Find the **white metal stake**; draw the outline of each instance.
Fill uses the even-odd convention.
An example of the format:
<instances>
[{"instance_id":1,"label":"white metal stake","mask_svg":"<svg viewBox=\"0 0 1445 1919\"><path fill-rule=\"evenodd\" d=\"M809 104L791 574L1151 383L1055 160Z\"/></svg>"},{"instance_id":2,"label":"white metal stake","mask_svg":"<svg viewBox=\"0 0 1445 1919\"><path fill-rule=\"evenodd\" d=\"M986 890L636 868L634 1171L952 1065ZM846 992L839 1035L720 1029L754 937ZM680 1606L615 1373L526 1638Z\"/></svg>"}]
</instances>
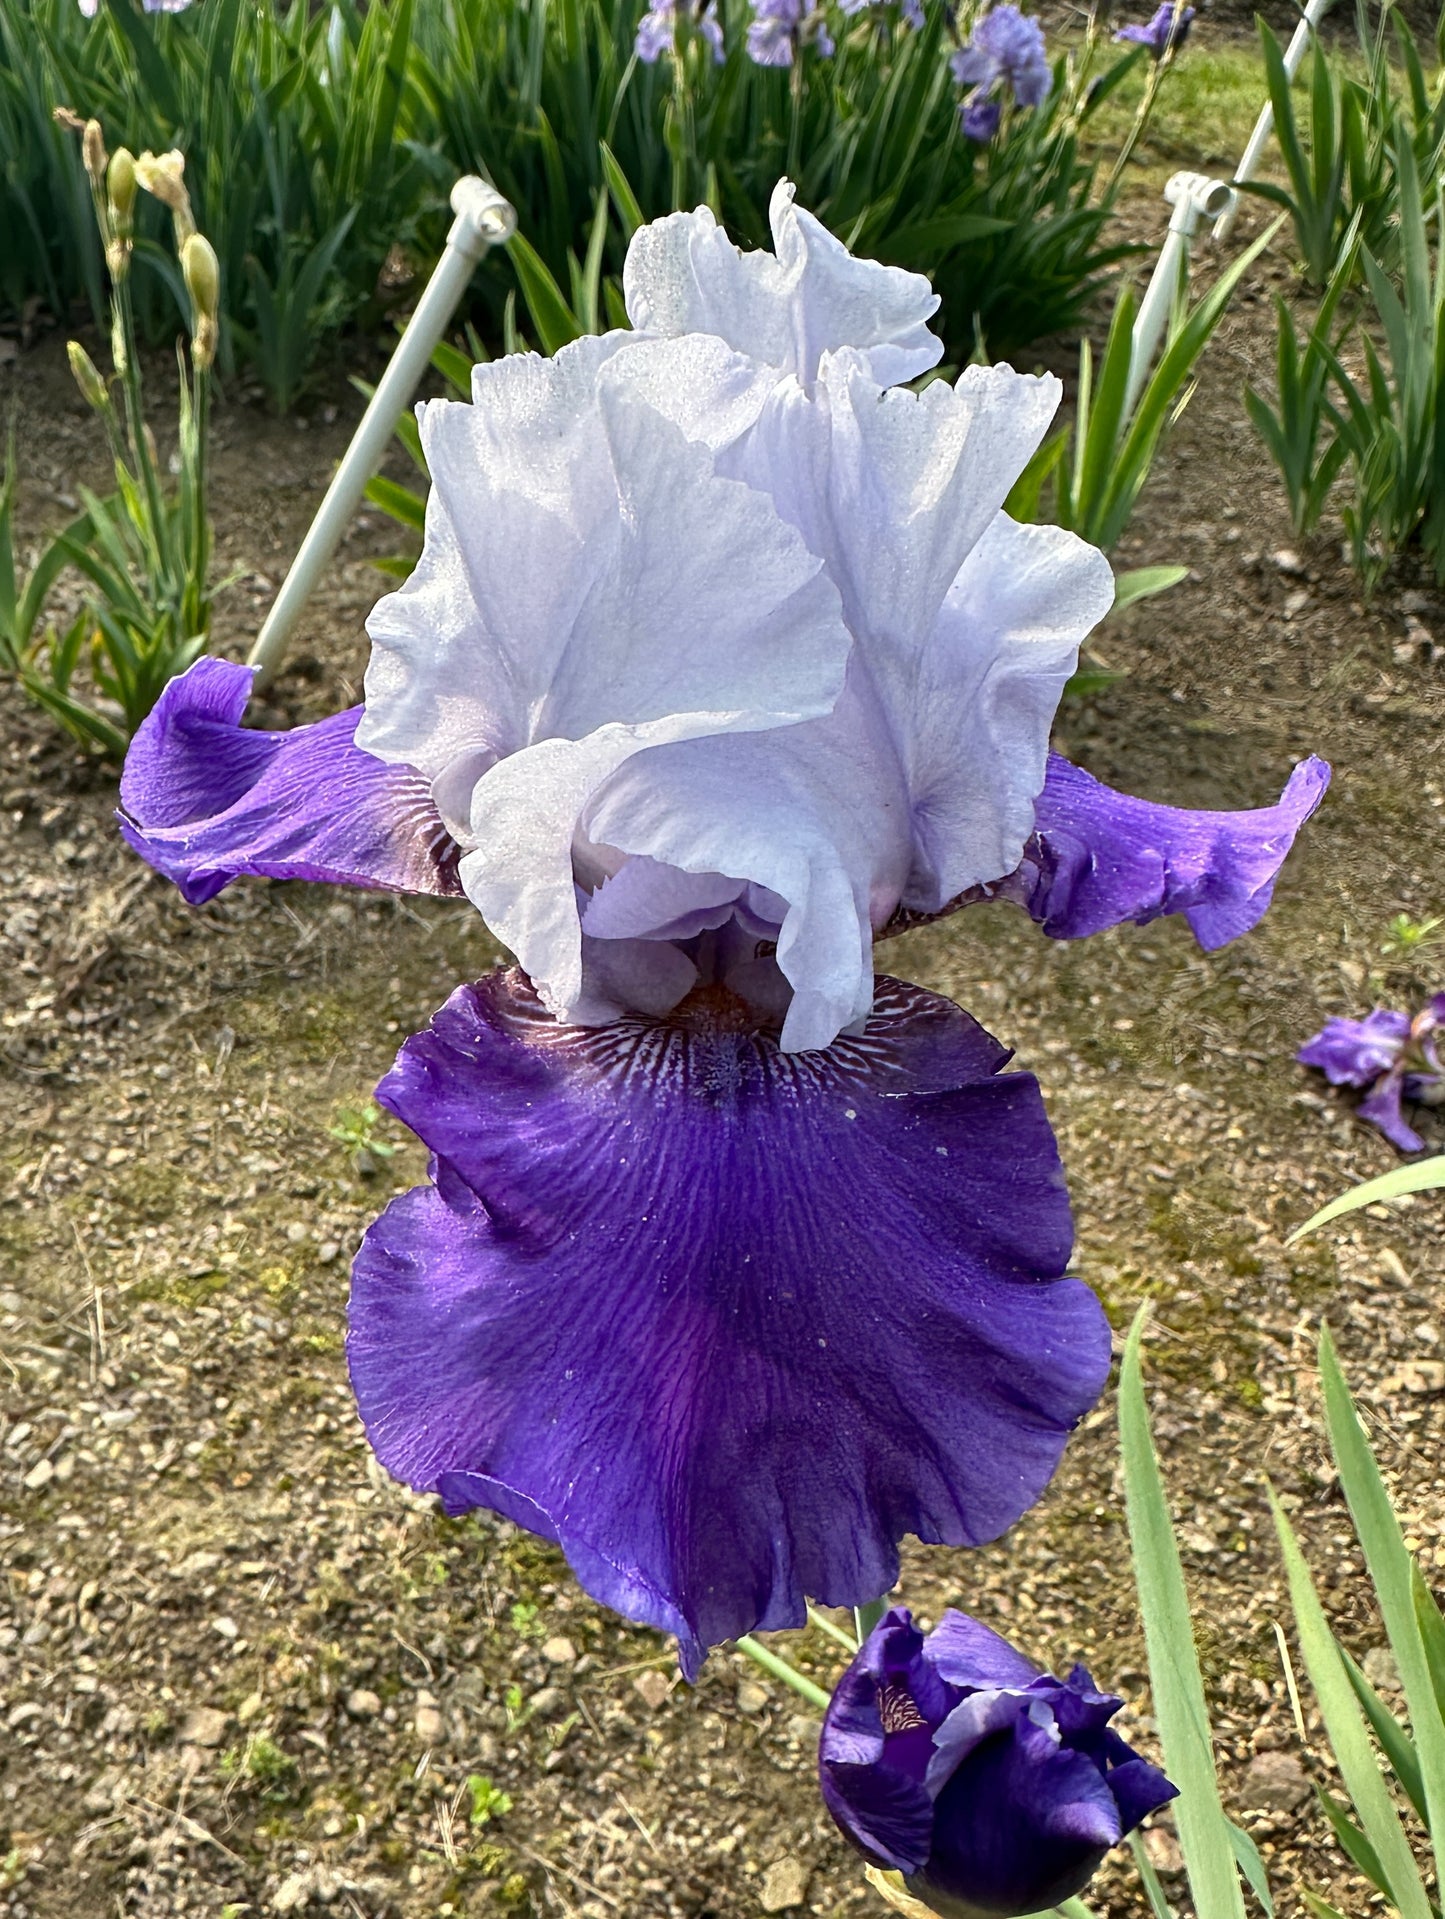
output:
<instances>
[{"instance_id":1,"label":"white metal stake","mask_svg":"<svg viewBox=\"0 0 1445 1919\"><path fill-rule=\"evenodd\" d=\"M1287 78L1292 81L1314 36L1314 32L1333 0L1309 0L1284 55L1284 67ZM1273 108L1268 102L1260 113L1233 178L1236 186L1255 178L1264 149L1273 129ZM1228 240L1238 214L1239 198L1237 194L1216 221L1213 237L1218 244Z\"/></svg>"},{"instance_id":2,"label":"white metal stake","mask_svg":"<svg viewBox=\"0 0 1445 1919\"><path fill-rule=\"evenodd\" d=\"M1133 326L1124 413L1126 420L1132 413L1146 381L1160 339L1169 320L1187 260L1189 244L1201 220L1225 214L1236 196L1226 183L1197 173L1181 172L1171 177L1163 191L1173 210L1166 236Z\"/></svg>"},{"instance_id":3,"label":"white metal stake","mask_svg":"<svg viewBox=\"0 0 1445 1919\"><path fill-rule=\"evenodd\" d=\"M450 193L455 216L444 251L368 405L260 631L248 660L257 670L255 685L263 686L276 669L306 603L335 550L387 448L403 410L407 406L475 268L491 246L506 242L516 229L516 214L510 203L478 176L463 176Z\"/></svg>"}]
</instances>

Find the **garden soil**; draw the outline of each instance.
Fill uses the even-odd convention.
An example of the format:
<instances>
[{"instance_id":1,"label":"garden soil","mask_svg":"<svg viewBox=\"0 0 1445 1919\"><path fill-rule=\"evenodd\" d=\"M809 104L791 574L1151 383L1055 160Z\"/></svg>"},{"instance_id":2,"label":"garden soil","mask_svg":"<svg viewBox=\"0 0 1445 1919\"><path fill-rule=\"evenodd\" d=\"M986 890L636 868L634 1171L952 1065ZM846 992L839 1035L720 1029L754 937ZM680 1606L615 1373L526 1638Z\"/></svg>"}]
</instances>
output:
<instances>
[{"instance_id":1,"label":"garden soil","mask_svg":"<svg viewBox=\"0 0 1445 1919\"><path fill-rule=\"evenodd\" d=\"M0 1524L0 1913L15 1919L153 1919L323 1910L354 1919L500 1914L693 1919L883 1911L821 1809L813 1777L817 1721L801 1700L724 1648L688 1688L667 1645L591 1605L554 1550L486 1516L451 1522L375 1467L351 1407L342 1348L348 1260L368 1219L424 1172L422 1151L387 1117L364 1139L351 1121L404 1035L498 955L466 905L245 882L195 911L121 845L113 785L7 693L0 716ZM1427 1574L1445 1586L1441 1207L1429 1197L1374 1209L1291 1250L1288 1232L1343 1186L1396 1164L1393 1151L1291 1056L1327 1015L1418 997L1439 978L1394 972L1381 947L1388 917L1445 910L1438 850L1445 799L1445 606L1426 580L1396 575L1367 607L1340 557L1338 529L1299 549L1239 396L1272 368L1271 293L1290 288L1283 254L1267 259L1223 326L1119 558L1188 564L1187 583L1107 624L1095 649L1118 682L1060 714L1057 744L1111 783L1188 806L1249 807L1272 800L1299 756L1321 752L1337 771L1257 933L1211 957L1175 921L1054 945L1004 905L976 910L898 940L885 965L969 1006L1042 1081L1075 1195L1078 1271L1098 1289L1118 1330L1149 1300L1148 1383L1195 1607L1228 1806L1261 1845L1287 1916L1309 1885L1352 1916L1368 1899L1329 1840L1312 1789L1330 1776L1308 1694L1294 1716L1276 1630L1287 1608L1265 1497L1271 1482L1296 1520L1343 1637L1387 1692L1394 1679L1321 1433L1314 1340L1327 1315ZM1079 1658L1129 1702L1121 1726L1149 1752L1154 1732L1127 1552L1111 1393L1083 1425L1049 1494L1002 1542L976 1553L907 1549L902 1590L925 1617L963 1604L1060 1671ZM277 423L238 403L219 410L215 508L225 571L219 642L238 653L257 626L356 416L344 385L306 419ZM395 538L374 516L349 538L268 705L273 724L312 719L360 696L366 608L384 583L368 562ZM18 409L25 528L54 524L95 469L90 426L52 335L0 370L0 406ZM824 1684L839 1671L840 1649L816 1628L780 1644ZM1090 1897L1112 1919L1144 1909L1112 1864ZM1178 1903L1179 1853L1165 1816L1145 1844ZM1156 244L1163 213L1135 216Z\"/></svg>"}]
</instances>

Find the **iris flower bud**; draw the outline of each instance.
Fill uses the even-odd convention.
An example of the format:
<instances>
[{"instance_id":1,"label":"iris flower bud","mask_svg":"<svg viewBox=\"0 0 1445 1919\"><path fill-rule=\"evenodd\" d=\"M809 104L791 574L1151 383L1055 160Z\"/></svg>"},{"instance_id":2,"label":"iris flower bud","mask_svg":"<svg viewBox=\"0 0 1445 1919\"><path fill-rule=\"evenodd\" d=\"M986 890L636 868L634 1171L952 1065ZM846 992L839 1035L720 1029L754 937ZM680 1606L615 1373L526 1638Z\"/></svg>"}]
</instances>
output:
<instances>
[{"instance_id":1,"label":"iris flower bud","mask_svg":"<svg viewBox=\"0 0 1445 1919\"><path fill-rule=\"evenodd\" d=\"M127 148L121 147L111 156L107 177L107 182L111 215L114 223L128 231L130 227L138 182L134 157Z\"/></svg>"},{"instance_id":2,"label":"iris flower bud","mask_svg":"<svg viewBox=\"0 0 1445 1919\"><path fill-rule=\"evenodd\" d=\"M1176 1796L1176 1788L1106 1725L1123 1702L1098 1692L1082 1666L1062 1681L1040 1672L998 1634L953 1609L926 1638L904 1608L895 1608L880 1621L841 1680L825 1717L820 1746L820 1779L825 1803L844 1833L876 1866L902 1873L908 1893L948 1919L1013 1919L1058 1905L1083 1890L1107 1852L1149 1812Z\"/></svg>"},{"instance_id":3,"label":"iris flower bud","mask_svg":"<svg viewBox=\"0 0 1445 1919\"><path fill-rule=\"evenodd\" d=\"M104 381L90 357L79 342L73 340L68 343L67 352L71 370L82 396L94 409L101 410L106 406L108 397Z\"/></svg>"},{"instance_id":4,"label":"iris flower bud","mask_svg":"<svg viewBox=\"0 0 1445 1919\"><path fill-rule=\"evenodd\" d=\"M182 246L180 256L183 275L193 307L194 331L192 346L193 357L198 367L209 367L214 361L219 312L219 264L214 249L206 238L194 232Z\"/></svg>"}]
</instances>

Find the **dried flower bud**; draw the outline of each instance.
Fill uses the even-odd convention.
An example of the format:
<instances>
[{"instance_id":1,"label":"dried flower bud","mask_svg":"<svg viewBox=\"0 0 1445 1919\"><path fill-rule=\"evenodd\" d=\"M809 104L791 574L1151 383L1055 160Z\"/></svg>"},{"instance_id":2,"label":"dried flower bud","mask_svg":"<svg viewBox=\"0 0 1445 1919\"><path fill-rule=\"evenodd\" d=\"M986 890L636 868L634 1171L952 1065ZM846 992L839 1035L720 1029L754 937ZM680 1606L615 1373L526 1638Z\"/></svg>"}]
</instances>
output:
<instances>
[{"instance_id":1,"label":"dried flower bud","mask_svg":"<svg viewBox=\"0 0 1445 1919\"><path fill-rule=\"evenodd\" d=\"M95 409L101 410L107 405L108 397L106 387L101 375L88 354L79 342L72 340L66 345L70 367L83 398Z\"/></svg>"},{"instance_id":2,"label":"dried flower bud","mask_svg":"<svg viewBox=\"0 0 1445 1919\"><path fill-rule=\"evenodd\" d=\"M107 180L111 218L119 230L129 233L138 181L134 156L124 147L120 147L110 158Z\"/></svg>"},{"instance_id":3,"label":"dried flower bud","mask_svg":"<svg viewBox=\"0 0 1445 1919\"><path fill-rule=\"evenodd\" d=\"M68 107L61 105L52 109L52 119L54 123L69 131L84 133L86 125L85 120Z\"/></svg>"},{"instance_id":4,"label":"dried flower bud","mask_svg":"<svg viewBox=\"0 0 1445 1919\"><path fill-rule=\"evenodd\" d=\"M189 196L184 183L184 155L177 149L160 155L145 151L135 163L136 178L140 186L172 210L178 252L195 231Z\"/></svg>"},{"instance_id":5,"label":"dried flower bud","mask_svg":"<svg viewBox=\"0 0 1445 1919\"><path fill-rule=\"evenodd\" d=\"M85 167L93 183L98 187L104 183L107 169L107 157L100 121L91 119L86 122L82 138L82 154Z\"/></svg>"},{"instance_id":6,"label":"dried flower bud","mask_svg":"<svg viewBox=\"0 0 1445 1919\"><path fill-rule=\"evenodd\" d=\"M129 369L129 361L121 315L118 304L113 304L113 310L111 334L111 352L114 369L118 377L124 379Z\"/></svg>"}]
</instances>

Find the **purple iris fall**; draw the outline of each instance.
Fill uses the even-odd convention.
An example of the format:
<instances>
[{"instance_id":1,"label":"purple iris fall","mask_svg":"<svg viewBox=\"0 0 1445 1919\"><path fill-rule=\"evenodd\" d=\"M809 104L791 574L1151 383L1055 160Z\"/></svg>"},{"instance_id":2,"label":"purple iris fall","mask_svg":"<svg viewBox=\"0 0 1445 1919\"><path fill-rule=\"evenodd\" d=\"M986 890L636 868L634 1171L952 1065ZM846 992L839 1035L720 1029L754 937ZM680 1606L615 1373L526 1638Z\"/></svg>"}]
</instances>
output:
<instances>
[{"instance_id":1,"label":"purple iris fall","mask_svg":"<svg viewBox=\"0 0 1445 1919\"><path fill-rule=\"evenodd\" d=\"M1134 23L1123 27L1114 34L1115 41L1136 43L1149 47L1156 59L1184 43L1197 11L1192 7L1174 5L1171 0L1164 0L1147 24Z\"/></svg>"},{"instance_id":2,"label":"purple iris fall","mask_svg":"<svg viewBox=\"0 0 1445 1919\"><path fill-rule=\"evenodd\" d=\"M1321 1070L1332 1085L1369 1089L1357 1110L1360 1118L1377 1127L1400 1151L1420 1152L1426 1143L1404 1118L1403 1103L1406 1099L1428 1105L1445 1104L1445 1067L1441 1061L1437 1036L1445 1026L1445 994L1437 994L1415 1018L1403 1012L1378 1007L1362 1019L1335 1017L1297 1053L1298 1062Z\"/></svg>"},{"instance_id":3,"label":"purple iris fall","mask_svg":"<svg viewBox=\"0 0 1445 1919\"><path fill-rule=\"evenodd\" d=\"M977 89L978 99L999 82L1011 87L1017 106L1038 107L1049 94L1052 82L1043 29L1035 18L1025 15L1011 3L994 6L978 23L968 46L953 53L949 63L958 86Z\"/></svg>"},{"instance_id":4,"label":"purple iris fall","mask_svg":"<svg viewBox=\"0 0 1445 1919\"><path fill-rule=\"evenodd\" d=\"M903 1874L910 1892L950 1919L1008 1919L1052 1908L1082 1890L1110 1848L1177 1792L1165 1775L1134 1752L1108 1724L1123 1702L1099 1691L1080 1665L1063 1681L1043 1673L989 1627L952 1609L926 1637L901 1606L885 1614L843 1676L826 1711L820 1742L820 1783L827 1807L847 1838L874 1863Z\"/></svg>"},{"instance_id":5,"label":"purple iris fall","mask_svg":"<svg viewBox=\"0 0 1445 1919\"><path fill-rule=\"evenodd\" d=\"M420 423L433 484L417 570L372 612L365 705L286 734L244 728L250 671L210 658L170 685L132 745L121 788L124 832L196 902L246 873L468 896L519 965L459 990L402 1052L379 1095L433 1150L433 1182L392 1203L368 1233L354 1267L348 1355L362 1419L384 1465L455 1510L485 1504L558 1543L595 1597L678 1637L687 1672L721 1639L802 1622L805 1594L842 1606L870 1601L894 1583L901 1536L969 1545L995 1538L1036 1500L1109 1369L1109 1327L1089 1288L1069 1276L1070 1210L1038 1085L964 1011L874 972L875 935L975 900L1008 898L1059 939L1180 912L1210 948L1252 927L1329 774L1318 760L1297 767L1278 803L1251 813L1197 814L1125 797L1049 752L1050 722L1083 637L1111 604L1108 562L1068 531L1014 523L1000 507L1051 421L1060 383L995 366L907 390L942 355L926 280L852 256L779 185L771 205L775 252L739 252L705 209L656 221L633 236L623 283L632 328L476 368L472 403L429 402Z\"/></svg>"}]
</instances>

